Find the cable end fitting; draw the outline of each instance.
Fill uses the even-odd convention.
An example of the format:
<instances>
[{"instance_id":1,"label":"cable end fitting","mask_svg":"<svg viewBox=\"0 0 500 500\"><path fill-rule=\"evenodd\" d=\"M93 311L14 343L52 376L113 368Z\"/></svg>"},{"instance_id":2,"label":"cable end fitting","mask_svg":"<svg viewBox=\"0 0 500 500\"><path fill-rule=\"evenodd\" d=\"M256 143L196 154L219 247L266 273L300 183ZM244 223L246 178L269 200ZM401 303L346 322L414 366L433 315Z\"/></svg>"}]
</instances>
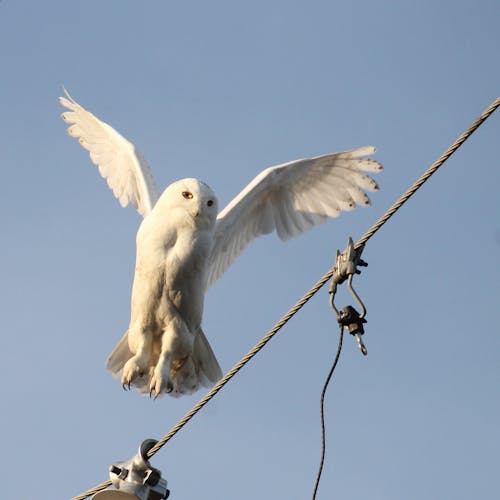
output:
<instances>
[{"instance_id":1,"label":"cable end fitting","mask_svg":"<svg viewBox=\"0 0 500 500\"><path fill-rule=\"evenodd\" d=\"M368 354L366 346L364 344L360 334L356 334L354 335L357 341L358 346L360 349L363 355L365 356Z\"/></svg>"},{"instance_id":2,"label":"cable end fitting","mask_svg":"<svg viewBox=\"0 0 500 500\"><path fill-rule=\"evenodd\" d=\"M367 349L363 342L362 337L364 333L364 329L363 324L367 323L366 319L359 314L353 306L347 305L343 310L338 319L340 325L347 328L350 334L355 337L358 345L363 355L367 356Z\"/></svg>"}]
</instances>

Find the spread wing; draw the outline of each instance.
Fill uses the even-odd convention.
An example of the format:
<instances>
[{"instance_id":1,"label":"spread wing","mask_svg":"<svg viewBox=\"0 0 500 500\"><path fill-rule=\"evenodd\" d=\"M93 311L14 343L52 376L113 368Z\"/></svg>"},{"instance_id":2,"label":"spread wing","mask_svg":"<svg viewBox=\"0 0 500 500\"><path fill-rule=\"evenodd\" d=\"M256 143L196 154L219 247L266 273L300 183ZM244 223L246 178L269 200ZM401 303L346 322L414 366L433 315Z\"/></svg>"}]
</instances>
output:
<instances>
[{"instance_id":1,"label":"spread wing","mask_svg":"<svg viewBox=\"0 0 500 500\"><path fill-rule=\"evenodd\" d=\"M364 172L378 172L383 168L377 161L363 157L375 152L375 147L368 146L350 151L324 155L315 158L298 160L264 170L233 200L218 215L207 280L207 288L213 284L228 268L249 242L258 236L276 231L281 241L298 235L323 222L329 217L337 217L342 210L351 210L357 205L369 205L370 201L365 191L374 191L378 189L377 183Z\"/></svg>"},{"instance_id":2,"label":"spread wing","mask_svg":"<svg viewBox=\"0 0 500 500\"><path fill-rule=\"evenodd\" d=\"M71 124L67 130L69 135L77 138L82 146L89 151L92 162L97 165L100 173L106 181L123 208L130 202L143 217L150 213L159 196L151 171L143 157L136 147L109 125L103 122L72 99L64 88L66 97L59 97L59 103L70 111L64 112L61 116L64 121Z\"/></svg>"}]
</instances>

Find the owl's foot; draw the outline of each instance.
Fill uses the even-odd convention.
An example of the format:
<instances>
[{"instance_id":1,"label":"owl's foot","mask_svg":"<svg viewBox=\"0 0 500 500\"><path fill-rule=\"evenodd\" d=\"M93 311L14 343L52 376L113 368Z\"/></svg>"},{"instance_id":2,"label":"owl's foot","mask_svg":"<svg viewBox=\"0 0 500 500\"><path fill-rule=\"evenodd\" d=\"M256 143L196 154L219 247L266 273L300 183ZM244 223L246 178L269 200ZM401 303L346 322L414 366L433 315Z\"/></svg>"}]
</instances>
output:
<instances>
[{"instance_id":1,"label":"owl's foot","mask_svg":"<svg viewBox=\"0 0 500 500\"><path fill-rule=\"evenodd\" d=\"M147 371L140 361L135 355L125 363L123 370L122 377L121 381L123 389L130 389L131 384L138 378L143 377L146 371Z\"/></svg>"},{"instance_id":2,"label":"owl's foot","mask_svg":"<svg viewBox=\"0 0 500 500\"><path fill-rule=\"evenodd\" d=\"M149 395L155 399L162 393L169 393L173 391L173 386L171 381L168 376L164 375L161 367L156 367L150 381L150 391Z\"/></svg>"},{"instance_id":3,"label":"owl's foot","mask_svg":"<svg viewBox=\"0 0 500 500\"><path fill-rule=\"evenodd\" d=\"M150 380L150 397L156 398L163 393L168 393L175 397L185 394L190 394L199 388L199 381L190 355L172 360L165 358L159 361L155 368Z\"/></svg>"}]
</instances>

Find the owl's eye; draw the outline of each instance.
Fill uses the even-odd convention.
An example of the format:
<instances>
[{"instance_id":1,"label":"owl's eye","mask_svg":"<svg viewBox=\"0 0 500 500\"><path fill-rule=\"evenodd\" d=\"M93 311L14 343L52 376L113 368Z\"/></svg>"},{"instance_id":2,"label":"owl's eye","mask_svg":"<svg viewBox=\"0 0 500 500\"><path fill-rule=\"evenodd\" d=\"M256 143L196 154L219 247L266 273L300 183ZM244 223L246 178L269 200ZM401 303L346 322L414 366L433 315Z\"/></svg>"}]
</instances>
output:
<instances>
[{"instance_id":1,"label":"owl's eye","mask_svg":"<svg viewBox=\"0 0 500 500\"><path fill-rule=\"evenodd\" d=\"M192 193L188 191L184 191L183 193L182 191L182 196L186 199L191 199L193 198L193 194Z\"/></svg>"},{"instance_id":2,"label":"owl's eye","mask_svg":"<svg viewBox=\"0 0 500 500\"><path fill-rule=\"evenodd\" d=\"M207 202L207 206L211 207L213 204L213 200L208 200Z\"/></svg>"}]
</instances>

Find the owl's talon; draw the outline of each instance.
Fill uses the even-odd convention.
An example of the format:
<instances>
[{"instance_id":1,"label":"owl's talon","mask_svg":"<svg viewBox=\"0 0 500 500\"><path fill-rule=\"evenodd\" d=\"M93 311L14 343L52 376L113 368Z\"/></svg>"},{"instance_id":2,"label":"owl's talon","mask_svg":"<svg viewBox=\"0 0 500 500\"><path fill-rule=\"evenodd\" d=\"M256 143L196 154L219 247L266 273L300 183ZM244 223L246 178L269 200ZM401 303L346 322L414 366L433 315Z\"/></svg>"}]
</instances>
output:
<instances>
[{"instance_id":1,"label":"owl's talon","mask_svg":"<svg viewBox=\"0 0 500 500\"><path fill-rule=\"evenodd\" d=\"M132 385L138 378L142 377L145 371L143 367L144 366L144 362L142 358L137 356L132 356L125 364L123 370L121 382L122 382L122 387L126 390L130 390Z\"/></svg>"},{"instance_id":2,"label":"owl's talon","mask_svg":"<svg viewBox=\"0 0 500 500\"><path fill-rule=\"evenodd\" d=\"M165 380L162 374L161 369L159 371L158 367L153 374L150 381L150 395L155 400L164 393L169 393L172 389L172 385L169 379Z\"/></svg>"}]
</instances>

